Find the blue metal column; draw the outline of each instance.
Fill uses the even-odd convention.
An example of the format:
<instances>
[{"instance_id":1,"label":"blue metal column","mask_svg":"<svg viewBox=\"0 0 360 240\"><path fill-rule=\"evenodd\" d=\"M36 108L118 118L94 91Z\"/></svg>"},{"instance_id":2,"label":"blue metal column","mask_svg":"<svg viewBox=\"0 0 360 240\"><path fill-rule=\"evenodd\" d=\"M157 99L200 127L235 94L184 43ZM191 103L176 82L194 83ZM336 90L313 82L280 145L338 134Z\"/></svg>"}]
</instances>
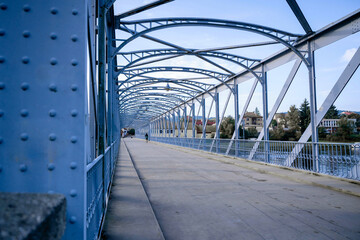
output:
<instances>
[{"instance_id":1,"label":"blue metal column","mask_svg":"<svg viewBox=\"0 0 360 240\"><path fill-rule=\"evenodd\" d=\"M206 136L206 125L205 127L206 121L206 114L205 103L205 99L203 98L201 102L202 110L202 123L203 127L202 138L204 138L205 140Z\"/></svg>"},{"instance_id":2,"label":"blue metal column","mask_svg":"<svg viewBox=\"0 0 360 240\"><path fill-rule=\"evenodd\" d=\"M265 162L269 162L269 153L270 149L269 148L269 130L266 123L268 116L268 100L267 81L267 73L265 72L265 68L263 64L262 66L262 91L263 111L263 119L264 139L264 146Z\"/></svg>"},{"instance_id":3,"label":"blue metal column","mask_svg":"<svg viewBox=\"0 0 360 240\"><path fill-rule=\"evenodd\" d=\"M239 87L237 83L237 81L235 78L234 83L234 93L233 91L234 99L234 104L235 122L235 146L234 144L235 150L235 156L238 156L239 154L239 123L238 125L239 117L239 97L238 95Z\"/></svg>"},{"instance_id":4,"label":"blue metal column","mask_svg":"<svg viewBox=\"0 0 360 240\"><path fill-rule=\"evenodd\" d=\"M175 136L175 111L173 111L172 116L172 126L173 134L172 134L174 138Z\"/></svg>"},{"instance_id":5,"label":"blue metal column","mask_svg":"<svg viewBox=\"0 0 360 240\"><path fill-rule=\"evenodd\" d=\"M185 105L183 112L184 110L184 137L187 138L187 129L185 129L188 124L187 121L188 123L187 116L187 109Z\"/></svg>"},{"instance_id":6,"label":"blue metal column","mask_svg":"<svg viewBox=\"0 0 360 240\"><path fill-rule=\"evenodd\" d=\"M196 133L195 130L196 132L195 125L196 125L195 122L196 124L195 120L196 116L195 109L195 104L196 103L192 102L192 138L195 138L196 137Z\"/></svg>"},{"instance_id":7,"label":"blue metal column","mask_svg":"<svg viewBox=\"0 0 360 240\"><path fill-rule=\"evenodd\" d=\"M316 88L316 84L315 65L314 54L312 42L308 42L308 59L310 66L308 69L309 77L310 104L311 122L312 123L310 123L312 131L311 139L312 141L312 151L313 167L313 171L317 171L318 169L318 145L317 147L318 139L317 121L316 118L317 109Z\"/></svg>"},{"instance_id":8,"label":"blue metal column","mask_svg":"<svg viewBox=\"0 0 360 240\"><path fill-rule=\"evenodd\" d=\"M72 0L64 0L59 2L49 1L31 1L26 4L22 1L7 1L1 2L0 17L0 77L0 161L0 192L19 192L60 193L65 195L67 199L67 224L64 239L85 239L85 234L86 208L84 203L86 197L85 166L90 153L90 148L88 138L90 131L88 119L87 78L86 60L87 56L87 16L86 1Z\"/></svg>"},{"instance_id":9,"label":"blue metal column","mask_svg":"<svg viewBox=\"0 0 360 240\"><path fill-rule=\"evenodd\" d=\"M220 133L219 128L220 130L220 124L219 107L219 95L217 87L215 90L215 108L216 126L216 132L215 137L216 135L215 143L216 141L216 153L219 153L220 143L219 138L220 140Z\"/></svg>"},{"instance_id":10,"label":"blue metal column","mask_svg":"<svg viewBox=\"0 0 360 240\"><path fill-rule=\"evenodd\" d=\"M177 118L178 132L177 137L180 137L181 135L181 127L180 123L181 125L180 119L181 117L180 112L180 108L178 108L177 113L178 120Z\"/></svg>"}]
</instances>

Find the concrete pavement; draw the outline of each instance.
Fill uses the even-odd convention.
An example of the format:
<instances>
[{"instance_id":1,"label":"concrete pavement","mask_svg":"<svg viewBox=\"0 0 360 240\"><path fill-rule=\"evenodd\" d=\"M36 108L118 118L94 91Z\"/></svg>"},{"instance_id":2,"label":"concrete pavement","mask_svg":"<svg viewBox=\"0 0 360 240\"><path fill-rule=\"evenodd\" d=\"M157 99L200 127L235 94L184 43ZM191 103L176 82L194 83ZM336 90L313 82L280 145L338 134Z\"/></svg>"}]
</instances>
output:
<instances>
[{"instance_id":1,"label":"concrete pavement","mask_svg":"<svg viewBox=\"0 0 360 240\"><path fill-rule=\"evenodd\" d=\"M318 176L296 171L291 171L272 166L250 162L168 145L128 138L124 140L135 165L165 239L306 239L360 239L360 199L356 194L360 192L358 184L333 178Z\"/></svg>"}]
</instances>

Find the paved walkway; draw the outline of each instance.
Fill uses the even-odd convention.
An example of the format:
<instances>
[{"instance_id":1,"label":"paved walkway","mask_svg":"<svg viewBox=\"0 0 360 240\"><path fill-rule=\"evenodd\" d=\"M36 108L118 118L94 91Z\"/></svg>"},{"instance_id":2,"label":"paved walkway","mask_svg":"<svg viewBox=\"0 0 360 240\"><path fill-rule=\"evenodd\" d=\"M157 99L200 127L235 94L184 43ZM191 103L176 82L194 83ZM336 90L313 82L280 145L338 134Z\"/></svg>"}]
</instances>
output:
<instances>
[{"instance_id":1,"label":"paved walkway","mask_svg":"<svg viewBox=\"0 0 360 240\"><path fill-rule=\"evenodd\" d=\"M147 210L153 210L155 217L149 220L155 221L154 226L158 223L165 239L185 240L194 239L198 240L207 239L215 240L220 239L360 239L360 185L332 178L314 175L246 161L162 144L128 138L124 140L137 170L150 202ZM111 205L117 202L112 197L108 215L113 217L107 218L104 230L107 231L106 226L112 226L121 230L122 226L110 219L123 219L122 212L112 211ZM116 239L154 239L149 237L137 238L130 236L135 236L138 229L146 228L146 224L137 227L125 237ZM141 220L137 214L133 221L134 225ZM124 196L128 195L129 188L120 193ZM112 194L119 194L118 190L114 188ZM120 183L123 177L119 176Z\"/></svg>"}]
</instances>

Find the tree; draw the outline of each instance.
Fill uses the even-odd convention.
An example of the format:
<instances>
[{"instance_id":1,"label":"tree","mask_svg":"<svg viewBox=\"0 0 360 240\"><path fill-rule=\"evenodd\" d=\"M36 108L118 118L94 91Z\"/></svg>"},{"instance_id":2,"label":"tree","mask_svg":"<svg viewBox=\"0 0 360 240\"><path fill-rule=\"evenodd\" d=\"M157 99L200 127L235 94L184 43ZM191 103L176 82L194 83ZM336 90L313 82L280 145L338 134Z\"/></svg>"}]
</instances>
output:
<instances>
[{"instance_id":1,"label":"tree","mask_svg":"<svg viewBox=\"0 0 360 240\"><path fill-rule=\"evenodd\" d=\"M332 104L327 112L324 117L326 119L338 119L339 117L339 115L338 111L334 105Z\"/></svg>"},{"instance_id":2,"label":"tree","mask_svg":"<svg viewBox=\"0 0 360 240\"><path fill-rule=\"evenodd\" d=\"M133 135L135 135L135 129L131 128L128 132L128 134Z\"/></svg>"},{"instance_id":3,"label":"tree","mask_svg":"<svg viewBox=\"0 0 360 240\"><path fill-rule=\"evenodd\" d=\"M310 124L311 120L310 108L309 103L306 98L305 98L303 103L301 105L299 110L300 114L300 130L302 134L306 129L309 124Z\"/></svg>"},{"instance_id":4,"label":"tree","mask_svg":"<svg viewBox=\"0 0 360 240\"><path fill-rule=\"evenodd\" d=\"M261 116L259 109L256 107L254 111L254 113L260 116Z\"/></svg>"},{"instance_id":5,"label":"tree","mask_svg":"<svg viewBox=\"0 0 360 240\"><path fill-rule=\"evenodd\" d=\"M220 138L231 138L234 132L235 128L235 120L232 116L228 115L230 116L224 118L221 123L220 125L220 129L221 135L220 133Z\"/></svg>"},{"instance_id":6,"label":"tree","mask_svg":"<svg viewBox=\"0 0 360 240\"><path fill-rule=\"evenodd\" d=\"M253 128L250 128L247 130L248 134L249 139L250 138L254 138L258 137L258 132L255 127L251 127Z\"/></svg>"},{"instance_id":7,"label":"tree","mask_svg":"<svg viewBox=\"0 0 360 240\"><path fill-rule=\"evenodd\" d=\"M286 140L294 141L299 139L301 135L300 128L300 113L298 109L297 109L295 105L291 105L287 115L286 118L287 124L289 129L285 132Z\"/></svg>"}]
</instances>

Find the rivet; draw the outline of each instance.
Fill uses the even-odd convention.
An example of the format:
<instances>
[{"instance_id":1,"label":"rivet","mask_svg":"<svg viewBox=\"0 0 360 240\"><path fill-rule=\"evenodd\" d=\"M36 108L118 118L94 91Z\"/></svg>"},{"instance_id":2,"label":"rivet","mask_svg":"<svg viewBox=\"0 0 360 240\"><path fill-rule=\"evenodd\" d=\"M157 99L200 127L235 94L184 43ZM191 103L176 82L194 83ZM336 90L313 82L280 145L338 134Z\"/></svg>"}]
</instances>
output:
<instances>
[{"instance_id":1,"label":"rivet","mask_svg":"<svg viewBox=\"0 0 360 240\"><path fill-rule=\"evenodd\" d=\"M74 143L78 142L77 141L77 137L76 136L72 136L71 138L71 142Z\"/></svg>"},{"instance_id":2,"label":"rivet","mask_svg":"<svg viewBox=\"0 0 360 240\"><path fill-rule=\"evenodd\" d=\"M71 62L71 63L73 66L77 66L78 65L78 61L76 59L72 59Z\"/></svg>"},{"instance_id":3,"label":"rivet","mask_svg":"<svg viewBox=\"0 0 360 240\"><path fill-rule=\"evenodd\" d=\"M0 138L0 144L4 143L3 142L3 138L1 136Z\"/></svg>"},{"instance_id":4,"label":"rivet","mask_svg":"<svg viewBox=\"0 0 360 240\"><path fill-rule=\"evenodd\" d=\"M49 116L51 117L55 117L56 115L56 111L53 109L52 108L49 112Z\"/></svg>"},{"instance_id":5,"label":"rivet","mask_svg":"<svg viewBox=\"0 0 360 240\"><path fill-rule=\"evenodd\" d=\"M70 196L72 197L76 197L77 195L77 191L74 189L73 188L70 192Z\"/></svg>"},{"instance_id":6,"label":"rivet","mask_svg":"<svg viewBox=\"0 0 360 240\"><path fill-rule=\"evenodd\" d=\"M51 66L52 65L56 65L57 63L57 62L56 58L51 58L50 61Z\"/></svg>"},{"instance_id":7,"label":"rivet","mask_svg":"<svg viewBox=\"0 0 360 240\"><path fill-rule=\"evenodd\" d=\"M21 88L24 92L25 91L29 89L29 84L26 82L25 82L21 84Z\"/></svg>"},{"instance_id":8,"label":"rivet","mask_svg":"<svg viewBox=\"0 0 360 240\"><path fill-rule=\"evenodd\" d=\"M29 5L27 4L25 5L24 5L23 9L25 12L29 12L31 9Z\"/></svg>"},{"instance_id":9,"label":"rivet","mask_svg":"<svg viewBox=\"0 0 360 240\"><path fill-rule=\"evenodd\" d=\"M25 172L27 170L27 166L25 164L21 164L19 167L19 169L21 172Z\"/></svg>"},{"instance_id":10,"label":"rivet","mask_svg":"<svg viewBox=\"0 0 360 240\"><path fill-rule=\"evenodd\" d=\"M57 37L56 32L55 34L54 32L50 34L50 38L53 40L57 39Z\"/></svg>"},{"instance_id":11,"label":"rivet","mask_svg":"<svg viewBox=\"0 0 360 240\"><path fill-rule=\"evenodd\" d=\"M0 116L1 118L4 114L4 111L0 109Z\"/></svg>"},{"instance_id":12,"label":"rivet","mask_svg":"<svg viewBox=\"0 0 360 240\"><path fill-rule=\"evenodd\" d=\"M50 133L52 134L49 134L49 140L51 141L55 141L56 139L56 135L54 133Z\"/></svg>"},{"instance_id":13,"label":"rivet","mask_svg":"<svg viewBox=\"0 0 360 240\"><path fill-rule=\"evenodd\" d=\"M51 11L50 9L51 14L56 15L58 12L59 11L55 8L51 8Z\"/></svg>"},{"instance_id":14,"label":"rivet","mask_svg":"<svg viewBox=\"0 0 360 240\"><path fill-rule=\"evenodd\" d=\"M1 3L0 6L0 7L2 10L6 10L7 9L7 5L5 3Z\"/></svg>"},{"instance_id":15,"label":"rivet","mask_svg":"<svg viewBox=\"0 0 360 240\"><path fill-rule=\"evenodd\" d=\"M4 63L5 62L5 58L2 56L0 56L0 63Z\"/></svg>"},{"instance_id":16,"label":"rivet","mask_svg":"<svg viewBox=\"0 0 360 240\"><path fill-rule=\"evenodd\" d=\"M5 30L4 29L0 29L0 36L4 36L5 34Z\"/></svg>"},{"instance_id":17,"label":"rivet","mask_svg":"<svg viewBox=\"0 0 360 240\"><path fill-rule=\"evenodd\" d=\"M70 223L73 224L75 223L77 219L76 218L75 216L71 216L69 220Z\"/></svg>"},{"instance_id":18,"label":"rivet","mask_svg":"<svg viewBox=\"0 0 360 240\"><path fill-rule=\"evenodd\" d=\"M73 15L77 15L78 14L78 10L77 9L73 9L72 12Z\"/></svg>"},{"instance_id":19,"label":"rivet","mask_svg":"<svg viewBox=\"0 0 360 240\"><path fill-rule=\"evenodd\" d=\"M57 88L55 84L50 84L49 86L49 90L53 92L57 92Z\"/></svg>"},{"instance_id":20,"label":"rivet","mask_svg":"<svg viewBox=\"0 0 360 240\"><path fill-rule=\"evenodd\" d=\"M75 34L71 36L71 40L74 42L76 42L78 40L78 36Z\"/></svg>"},{"instance_id":21,"label":"rivet","mask_svg":"<svg viewBox=\"0 0 360 240\"><path fill-rule=\"evenodd\" d=\"M70 168L73 169L73 170L77 168L77 163L75 162L71 162L70 164Z\"/></svg>"},{"instance_id":22,"label":"rivet","mask_svg":"<svg viewBox=\"0 0 360 240\"><path fill-rule=\"evenodd\" d=\"M53 171L55 169L55 165L53 163L49 163L48 165L48 169L49 171Z\"/></svg>"},{"instance_id":23,"label":"rivet","mask_svg":"<svg viewBox=\"0 0 360 240\"><path fill-rule=\"evenodd\" d=\"M76 84L72 84L71 87L72 92L73 91L77 91L78 87ZM1 89L1 88L0 87L0 89Z\"/></svg>"},{"instance_id":24,"label":"rivet","mask_svg":"<svg viewBox=\"0 0 360 240\"><path fill-rule=\"evenodd\" d=\"M0 166L0 173L1 173L3 169L1 165Z\"/></svg>"},{"instance_id":25,"label":"rivet","mask_svg":"<svg viewBox=\"0 0 360 240\"><path fill-rule=\"evenodd\" d=\"M27 38L30 37L30 32L28 30L24 30L26 31L23 31L23 37Z\"/></svg>"},{"instance_id":26,"label":"rivet","mask_svg":"<svg viewBox=\"0 0 360 240\"><path fill-rule=\"evenodd\" d=\"M23 109L20 111L20 115L23 117L27 117L29 113L27 109Z\"/></svg>"},{"instance_id":27,"label":"rivet","mask_svg":"<svg viewBox=\"0 0 360 240\"><path fill-rule=\"evenodd\" d=\"M22 63L27 64L30 62L30 61L29 57L25 56L23 57L22 58Z\"/></svg>"},{"instance_id":28,"label":"rivet","mask_svg":"<svg viewBox=\"0 0 360 240\"><path fill-rule=\"evenodd\" d=\"M0 90L6 89L5 88L5 83L4 82L0 82Z\"/></svg>"},{"instance_id":29,"label":"rivet","mask_svg":"<svg viewBox=\"0 0 360 240\"><path fill-rule=\"evenodd\" d=\"M24 141L28 140L28 134L24 133L23 132L20 136L21 140Z\"/></svg>"},{"instance_id":30,"label":"rivet","mask_svg":"<svg viewBox=\"0 0 360 240\"><path fill-rule=\"evenodd\" d=\"M74 108L71 112L71 115L72 117L76 117L78 115L78 111L75 109Z\"/></svg>"}]
</instances>

